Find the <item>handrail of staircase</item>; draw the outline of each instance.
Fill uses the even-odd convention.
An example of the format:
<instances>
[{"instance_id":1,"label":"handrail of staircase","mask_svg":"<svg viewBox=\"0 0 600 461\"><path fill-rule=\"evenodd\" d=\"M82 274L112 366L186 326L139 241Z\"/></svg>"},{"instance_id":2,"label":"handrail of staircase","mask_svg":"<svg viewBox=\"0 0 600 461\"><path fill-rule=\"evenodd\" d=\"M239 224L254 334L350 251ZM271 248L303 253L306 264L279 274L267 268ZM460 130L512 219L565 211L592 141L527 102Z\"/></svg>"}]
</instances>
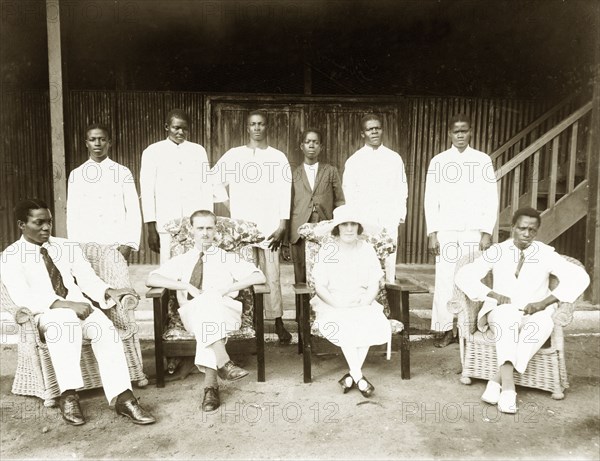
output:
<instances>
[{"instance_id":1,"label":"handrail of staircase","mask_svg":"<svg viewBox=\"0 0 600 461\"><path fill-rule=\"evenodd\" d=\"M592 102L590 101L566 118L543 135L513 158L501 166L496 171L496 180L499 180L536 152L547 143L565 130L576 121L588 113L592 107Z\"/></svg>"},{"instance_id":2,"label":"handrail of staircase","mask_svg":"<svg viewBox=\"0 0 600 461\"><path fill-rule=\"evenodd\" d=\"M552 108L515 135L490 155L491 160L495 164L496 160L524 137L527 135L578 97L581 94L577 92L565 98Z\"/></svg>"}]
</instances>

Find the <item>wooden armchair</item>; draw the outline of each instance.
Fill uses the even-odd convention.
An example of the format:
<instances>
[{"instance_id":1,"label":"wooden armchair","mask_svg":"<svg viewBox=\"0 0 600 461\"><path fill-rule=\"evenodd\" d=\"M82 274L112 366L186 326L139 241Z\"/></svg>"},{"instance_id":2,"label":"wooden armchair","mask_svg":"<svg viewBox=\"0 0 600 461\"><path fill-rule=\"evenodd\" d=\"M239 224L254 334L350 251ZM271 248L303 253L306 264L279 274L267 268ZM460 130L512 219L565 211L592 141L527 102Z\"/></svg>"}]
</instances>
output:
<instances>
[{"instance_id":1,"label":"wooden armchair","mask_svg":"<svg viewBox=\"0 0 600 461\"><path fill-rule=\"evenodd\" d=\"M157 387L165 387L165 367L170 374L174 373L182 357L194 357L196 352L196 341L193 334L185 329L178 312L179 305L174 291L161 288L151 288L146 294L147 298L153 298L154 320L155 354ZM241 328L228 334L228 342L244 341L255 343L257 359L257 381L265 382L264 329L264 295L269 293L267 286L262 284L240 290L237 298L243 305ZM254 223L222 217L217 217L215 242L219 248L237 253L247 261L256 262L254 250L251 245L264 240L264 236L258 231ZM173 220L166 226L172 235L171 256L184 253L194 245L189 218Z\"/></svg>"},{"instance_id":2,"label":"wooden armchair","mask_svg":"<svg viewBox=\"0 0 600 461\"><path fill-rule=\"evenodd\" d=\"M44 406L49 407L56 406L60 392L46 343L37 327L35 317L28 308L16 306L10 297L4 285L0 283L0 304L2 309L12 314L19 331L17 365L12 390L13 394L35 396L44 400ZM115 307L103 311L112 321L122 340L131 380L139 387L147 386L148 381L144 373L140 346L137 334L138 328L133 315L139 301L135 296L127 295ZM110 285L116 288L131 287L127 264L122 255L115 248L90 243L81 245L86 257L93 267L97 275ZM98 366L89 340L84 340L81 357L81 367L84 384L83 389L88 389L102 387Z\"/></svg>"},{"instance_id":3,"label":"wooden armchair","mask_svg":"<svg viewBox=\"0 0 600 461\"><path fill-rule=\"evenodd\" d=\"M296 317L299 332L298 353L303 355L304 383L312 383L312 351L314 338L322 336L314 322L315 316L310 305L309 301L315 294L312 270L321 245L325 244L331 237L325 236L319 231L315 232L318 226L328 226L331 221L323 221L316 224L308 223L299 227L299 233L306 241L306 263L307 283L294 284L296 307ZM410 342L408 329L409 325L409 310L408 295L411 290L412 286L405 283L385 283L385 276L380 282L380 289L376 299L384 308L384 312L390 321L392 329L392 335L400 335L401 369L401 379L410 379ZM382 269L385 269L384 259L395 250L395 242L383 231L381 234L371 236L363 234L361 237L365 239L374 246L382 265Z\"/></svg>"},{"instance_id":4,"label":"wooden armchair","mask_svg":"<svg viewBox=\"0 0 600 461\"><path fill-rule=\"evenodd\" d=\"M455 284L453 297L448 304L448 309L458 315L458 322L460 353L461 362L463 370L460 380L463 384L471 384L471 378L490 380L497 370L496 348L494 343L486 339L483 333L477 329L477 317L483 303L472 301ZM574 303L560 302L553 316L554 328L550 338L550 344L546 343L534 356L530 361L524 373L520 374L515 371L514 376L516 385L540 389L551 392L554 399L564 399L564 389L569 387L565 362L563 327L568 325L573 319ZM462 257L457 264L456 271L479 256L480 252ZM549 285L550 289L554 289L558 284L557 278L551 275ZM490 272L483 280L486 285L492 287L492 273ZM562 256L567 260L579 266L584 267L578 260L567 256Z\"/></svg>"}]
</instances>

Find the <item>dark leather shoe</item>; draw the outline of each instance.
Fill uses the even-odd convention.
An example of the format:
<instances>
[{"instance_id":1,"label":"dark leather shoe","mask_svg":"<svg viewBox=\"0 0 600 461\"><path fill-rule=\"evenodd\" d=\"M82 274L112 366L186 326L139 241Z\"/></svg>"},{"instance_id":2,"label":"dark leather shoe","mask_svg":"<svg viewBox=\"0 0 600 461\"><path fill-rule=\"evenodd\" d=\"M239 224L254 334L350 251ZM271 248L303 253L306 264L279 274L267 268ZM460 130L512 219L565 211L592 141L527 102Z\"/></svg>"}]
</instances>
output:
<instances>
[{"instance_id":1,"label":"dark leather shoe","mask_svg":"<svg viewBox=\"0 0 600 461\"><path fill-rule=\"evenodd\" d=\"M292 337L291 333L287 331L283 325L283 324L279 325L276 325L276 333L278 336L279 342L282 344L289 344L291 341Z\"/></svg>"},{"instance_id":2,"label":"dark leather shoe","mask_svg":"<svg viewBox=\"0 0 600 461\"><path fill-rule=\"evenodd\" d=\"M373 385L363 376L361 379L359 379L357 383L356 382L358 388L364 397L370 397L373 393L375 389ZM367 386L364 390L362 390L360 384L362 381L366 382Z\"/></svg>"},{"instance_id":3,"label":"dark leather shoe","mask_svg":"<svg viewBox=\"0 0 600 461\"><path fill-rule=\"evenodd\" d=\"M234 381L242 378L248 375L249 373L248 371L234 364L234 362L230 360L222 367L217 369L218 376L223 380L227 380Z\"/></svg>"},{"instance_id":4,"label":"dark leather shoe","mask_svg":"<svg viewBox=\"0 0 600 461\"><path fill-rule=\"evenodd\" d=\"M82 425L86 422L80 407L78 395L71 394L66 396L61 396L59 402L59 407L63 418L68 424L76 426Z\"/></svg>"},{"instance_id":5,"label":"dark leather shoe","mask_svg":"<svg viewBox=\"0 0 600 461\"><path fill-rule=\"evenodd\" d=\"M134 424L144 425L156 423L156 419L147 411L141 406L136 398L131 398L121 402L117 401L115 408L117 414L130 418Z\"/></svg>"},{"instance_id":6,"label":"dark leather shoe","mask_svg":"<svg viewBox=\"0 0 600 461\"><path fill-rule=\"evenodd\" d=\"M458 342L458 337L454 337L453 331L451 330L444 332L443 334L437 335L435 339L434 340L434 346L438 348L446 347L447 346L453 343Z\"/></svg>"},{"instance_id":7,"label":"dark leather shoe","mask_svg":"<svg viewBox=\"0 0 600 461\"><path fill-rule=\"evenodd\" d=\"M346 373L338 382L342 388L344 394L348 393L354 386L355 384L353 379L349 373Z\"/></svg>"},{"instance_id":8,"label":"dark leather shoe","mask_svg":"<svg viewBox=\"0 0 600 461\"><path fill-rule=\"evenodd\" d=\"M220 404L220 400L218 388L210 387L204 388L204 398L202 404L202 410L206 412L214 411L219 408Z\"/></svg>"}]
</instances>

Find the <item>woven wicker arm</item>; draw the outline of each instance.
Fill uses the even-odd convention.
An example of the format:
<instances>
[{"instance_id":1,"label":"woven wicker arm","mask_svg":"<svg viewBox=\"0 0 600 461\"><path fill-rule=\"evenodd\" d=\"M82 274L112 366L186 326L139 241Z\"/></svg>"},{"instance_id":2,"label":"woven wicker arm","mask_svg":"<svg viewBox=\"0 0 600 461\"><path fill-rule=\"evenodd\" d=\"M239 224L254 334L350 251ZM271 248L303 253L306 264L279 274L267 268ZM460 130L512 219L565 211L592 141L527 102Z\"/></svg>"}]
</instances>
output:
<instances>
[{"instance_id":1,"label":"woven wicker arm","mask_svg":"<svg viewBox=\"0 0 600 461\"><path fill-rule=\"evenodd\" d=\"M483 303L469 299L463 291L454 283L453 296L447 305L448 310L454 314L458 314L458 321L459 335L464 336L476 331L477 325L477 317ZM461 268L472 261L482 253L478 251L473 254L463 256L458 262L456 266L455 273ZM486 285L491 286L490 280L486 277L484 281Z\"/></svg>"},{"instance_id":2,"label":"woven wicker arm","mask_svg":"<svg viewBox=\"0 0 600 461\"><path fill-rule=\"evenodd\" d=\"M563 327L569 325L573 319L573 315L574 311L575 303L559 302L553 317L554 324ZM576 259L565 255L561 255L564 259L580 267L584 267L582 263ZM549 288L552 290L556 288L559 284L559 280L555 276L551 276L550 279Z\"/></svg>"}]
</instances>

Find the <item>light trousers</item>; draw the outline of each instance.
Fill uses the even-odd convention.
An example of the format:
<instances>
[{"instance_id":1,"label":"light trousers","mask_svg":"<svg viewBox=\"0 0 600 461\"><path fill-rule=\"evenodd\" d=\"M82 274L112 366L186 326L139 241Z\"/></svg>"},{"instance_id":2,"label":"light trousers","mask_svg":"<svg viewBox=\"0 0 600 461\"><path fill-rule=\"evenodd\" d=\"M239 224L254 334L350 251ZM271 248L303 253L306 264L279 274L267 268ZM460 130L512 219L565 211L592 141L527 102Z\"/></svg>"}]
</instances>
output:
<instances>
[{"instance_id":1,"label":"light trousers","mask_svg":"<svg viewBox=\"0 0 600 461\"><path fill-rule=\"evenodd\" d=\"M98 309L94 308L92 313L84 320L80 320L72 309L65 308L56 308L48 311L38 316L38 327L44 335L60 391L81 389L84 385L80 364L83 338L91 341L91 345L98 365L101 379L106 397L109 403L121 393L126 390L131 388L130 376L122 343L118 333L111 321Z\"/></svg>"},{"instance_id":2,"label":"light trousers","mask_svg":"<svg viewBox=\"0 0 600 461\"><path fill-rule=\"evenodd\" d=\"M280 277L280 263L279 259L280 253L280 248L276 251L255 247L256 254L259 267L265 276L270 292L266 298L265 306L265 319L272 319L282 317L283 313L283 307L281 286Z\"/></svg>"},{"instance_id":3,"label":"light trousers","mask_svg":"<svg viewBox=\"0 0 600 461\"><path fill-rule=\"evenodd\" d=\"M550 306L531 315L526 315L511 304L505 304L496 307L488 313L489 330L484 335L487 341L495 341L498 367L507 362L511 362L518 373L524 372L530 360L551 335L554 325L552 318L555 308Z\"/></svg>"},{"instance_id":4,"label":"light trousers","mask_svg":"<svg viewBox=\"0 0 600 461\"><path fill-rule=\"evenodd\" d=\"M437 236L440 246L440 254L436 257L435 272L435 283L432 312L431 330L439 332L450 331L453 327L453 314L448 311L447 304L453 296L455 270L457 262L465 255L478 249L481 236L480 231L438 231Z\"/></svg>"}]
</instances>

